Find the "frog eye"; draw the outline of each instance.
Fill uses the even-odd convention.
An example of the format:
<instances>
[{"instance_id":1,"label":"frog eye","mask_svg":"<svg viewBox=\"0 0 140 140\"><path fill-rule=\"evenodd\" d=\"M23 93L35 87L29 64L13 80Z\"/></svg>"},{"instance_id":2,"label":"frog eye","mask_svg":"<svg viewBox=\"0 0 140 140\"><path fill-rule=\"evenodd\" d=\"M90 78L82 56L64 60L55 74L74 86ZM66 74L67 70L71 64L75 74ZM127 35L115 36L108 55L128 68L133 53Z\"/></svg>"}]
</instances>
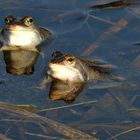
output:
<instances>
[{"instance_id":1,"label":"frog eye","mask_svg":"<svg viewBox=\"0 0 140 140\"><path fill-rule=\"evenodd\" d=\"M11 14L10 16L7 16L4 21L5 21L5 25L6 23L7 25L12 23L15 19L15 16L14 18Z\"/></svg>"},{"instance_id":2,"label":"frog eye","mask_svg":"<svg viewBox=\"0 0 140 140\"><path fill-rule=\"evenodd\" d=\"M35 24L34 23L34 19L33 21L32 17L27 17L26 19L25 17L24 24L28 26Z\"/></svg>"},{"instance_id":3,"label":"frog eye","mask_svg":"<svg viewBox=\"0 0 140 140\"><path fill-rule=\"evenodd\" d=\"M28 23L32 24L33 23L33 19L31 17L29 20L28 18Z\"/></svg>"},{"instance_id":4,"label":"frog eye","mask_svg":"<svg viewBox=\"0 0 140 140\"><path fill-rule=\"evenodd\" d=\"M74 58L69 58L65 61L67 61L67 63L72 64L74 64L75 60Z\"/></svg>"},{"instance_id":5,"label":"frog eye","mask_svg":"<svg viewBox=\"0 0 140 140\"><path fill-rule=\"evenodd\" d=\"M73 62L75 60L72 58L70 58L66 61Z\"/></svg>"}]
</instances>

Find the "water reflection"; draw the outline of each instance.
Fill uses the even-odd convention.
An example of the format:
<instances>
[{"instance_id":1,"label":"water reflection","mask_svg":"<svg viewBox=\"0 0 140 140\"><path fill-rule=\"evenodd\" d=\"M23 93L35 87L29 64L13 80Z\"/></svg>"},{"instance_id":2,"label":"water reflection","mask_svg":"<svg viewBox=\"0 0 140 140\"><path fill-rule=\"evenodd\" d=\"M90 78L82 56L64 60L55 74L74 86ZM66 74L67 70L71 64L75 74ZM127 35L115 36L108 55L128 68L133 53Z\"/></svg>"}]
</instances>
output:
<instances>
[{"instance_id":1,"label":"water reflection","mask_svg":"<svg viewBox=\"0 0 140 140\"><path fill-rule=\"evenodd\" d=\"M49 98L53 100L64 100L65 102L69 102L69 103L74 101L79 94L80 94L83 89L85 85L85 83L83 82L66 82L59 80L53 80L51 84L49 95Z\"/></svg>"},{"instance_id":2,"label":"water reflection","mask_svg":"<svg viewBox=\"0 0 140 140\"><path fill-rule=\"evenodd\" d=\"M34 71L34 65L36 62L39 55L39 53L37 52L25 50L11 50L7 51L3 51L3 55L6 65L6 71L9 73L17 75L26 74L32 74Z\"/></svg>"}]
</instances>

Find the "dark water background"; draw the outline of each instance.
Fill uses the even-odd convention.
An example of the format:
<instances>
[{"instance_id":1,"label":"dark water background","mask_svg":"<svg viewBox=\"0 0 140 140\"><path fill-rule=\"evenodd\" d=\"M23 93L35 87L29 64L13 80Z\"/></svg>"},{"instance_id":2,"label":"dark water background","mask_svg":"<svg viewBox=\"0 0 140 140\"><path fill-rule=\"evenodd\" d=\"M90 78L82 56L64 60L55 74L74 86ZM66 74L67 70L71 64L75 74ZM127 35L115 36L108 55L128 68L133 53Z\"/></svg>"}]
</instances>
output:
<instances>
[{"instance_id":1,"label":"dark water background","mask_svg":"<svg viewBox=\"0 0 140 140\"><path fill-rule=\"evenodd\" d=\"M0 101L15 104L30 104L40 109L43 109L68 105L63 101L52 101L48 99L49 85L42 91L37 90L37 87L43 78L49 60L53 51L59 50L65 53L72 53L82 58L91 59L98 58L108 62L116 67L116 71L127 80L121 86L104 89L89 89L86 87L73 104L81 102L86 102L94 100L98 100L96 103L48 111L42 114L47 116L47 117L75 128L92 135L94 132L101 140L108 139L117 134L136 127L140 126L140 104L139 106L140 98L140 30L140 1L135 1L131 4L127 6L108 8L90 8L90 6L98 4L111 2L111 0L40 0L24 0L20 1L16 0L6 0L4 1L0 0L0 25L2 28L4 18L8 15L13 15L21 17L28 15L30 15L35 19L37 24L48 29L52 30L54 34L54 38L49 42L41 44L43 54L44 52L44 57L40 56L35 66L34 74L30 75L16 76L6 73L2 52L0 55L0 78L5 80L4 84L0 84ZM42 134L42 131L37 127L30 125L27 127L22 125L20 126L15 126L8 132L7 136L14 140L46 139L47 138L25 135L20 132L27 131L34 133ZM137 129L117 137L118 140L131 139L138 140L140 136L140 131ZM0 133L4 134L9 127L9 125L2 122L0 125ZM53 131L47 134L49 135L64 138L60 136ZM120 23L119 28L115 25ZM1 112L1 118L4 117ZM17 129L19 132L15 133Z\"/></svg>"}]
</instances>

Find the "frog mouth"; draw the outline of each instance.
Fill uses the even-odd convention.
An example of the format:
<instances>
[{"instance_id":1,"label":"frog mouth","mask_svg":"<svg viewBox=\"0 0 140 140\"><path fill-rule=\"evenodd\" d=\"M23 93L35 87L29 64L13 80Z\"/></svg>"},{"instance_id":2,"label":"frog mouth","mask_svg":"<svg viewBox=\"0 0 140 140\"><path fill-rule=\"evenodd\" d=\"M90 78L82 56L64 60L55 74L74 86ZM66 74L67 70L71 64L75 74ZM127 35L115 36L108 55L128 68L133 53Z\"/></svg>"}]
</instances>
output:
<instances>
[{"instance_id":1,"label":"frog mouth","mask_svg":"<svg viewBox=\"0 0 140 140\"><path fill-rule=\"evenodd\" d=\"M15 25L10 25L8 28L8 29L10 32L19 31L26 31L30 32L34 30L33 29L23 25L17 24L13 24Z\"/></svg>"}]
</instances>

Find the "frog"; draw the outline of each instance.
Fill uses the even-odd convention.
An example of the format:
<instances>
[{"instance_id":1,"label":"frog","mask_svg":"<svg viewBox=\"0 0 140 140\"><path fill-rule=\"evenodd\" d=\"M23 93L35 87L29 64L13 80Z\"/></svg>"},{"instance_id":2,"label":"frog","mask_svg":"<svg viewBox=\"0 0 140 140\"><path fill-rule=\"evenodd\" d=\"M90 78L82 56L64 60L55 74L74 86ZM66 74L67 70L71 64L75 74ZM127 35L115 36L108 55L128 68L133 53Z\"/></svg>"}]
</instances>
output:
<instances>
[{"instance_id":1,"label":"frog","mask_svg":"<svg viewBox=\"0 0 140 140\"><path fill-rule=\"evenodd\" d=\"M41 83L40 85L41 89L43 89L47 83L51 82L50 90L49 94L49 98L52 100L63 100L66 102L73 102L76 98L82 91L87 83L92 82L90 81L95 81L108 78L111 77L111 74L113 70L113 66L112 65L104 64L98 60L88 60L80 58L75 55L71 54L63 54L63 53L59 51L55 51L52 55L52 59L50 60L48 64L47 75Z\"/></svg>"},{"instance_id":2,"label":"frog","mask_svg":"<svg viewBox=\"0 0 140 140\"><path fill-rule=\"evenodd\" d=\"M52 32L44 28L40 27L37 26L33 17L29 16L20 17L16 17L12 15L10 15L6 17L4 21L4 26L1 30L0 35L0 43L1 47L0 51L4 52L3 53L4 60L6 64L6 71L11 74L18 75L27 74L25 75L33 74L34 70L34 64L36 63L37 59L41 54L41 50L39 46L42 42L48 39L52 34Z\"/></svg>"},{"instance_id":3,"label":"frog","mask_svg":"<svg viewBox=\"0 0 140 140\"><path fill-rule=\"evenodd\" d=\"M22 48L35 47L37 46L46 39L50 37L52 33L48 30L44 28L40 27L37 26L34 19L33 20L32 16L26 16L21 18L13 16L14 15L8 15L4 20L4 26L1 30L0 38L0 42L1 46L9 46L10 49L10 46L14 46Z\"/></svg>"},{"instance_id":4,"label":"frog","mask_svg":"<svg viewBox=\"0 0 140 140\"><path fill-rule=\"evenodd\" d=\"M48 65L49 69L48 68L47 74L51 77L55 79L58 79L67 82L85 82L89 81L93 79L95 80L96 79L104 78L110 75L110 73L106 69L111 70L113 69L113 66L109 65L99 65L102 63L98 60L85 60L78 57L72 54L67 54L63 55L61 52L57 51L52 54L52 58Z\"/></svg>"}]
</instances>

